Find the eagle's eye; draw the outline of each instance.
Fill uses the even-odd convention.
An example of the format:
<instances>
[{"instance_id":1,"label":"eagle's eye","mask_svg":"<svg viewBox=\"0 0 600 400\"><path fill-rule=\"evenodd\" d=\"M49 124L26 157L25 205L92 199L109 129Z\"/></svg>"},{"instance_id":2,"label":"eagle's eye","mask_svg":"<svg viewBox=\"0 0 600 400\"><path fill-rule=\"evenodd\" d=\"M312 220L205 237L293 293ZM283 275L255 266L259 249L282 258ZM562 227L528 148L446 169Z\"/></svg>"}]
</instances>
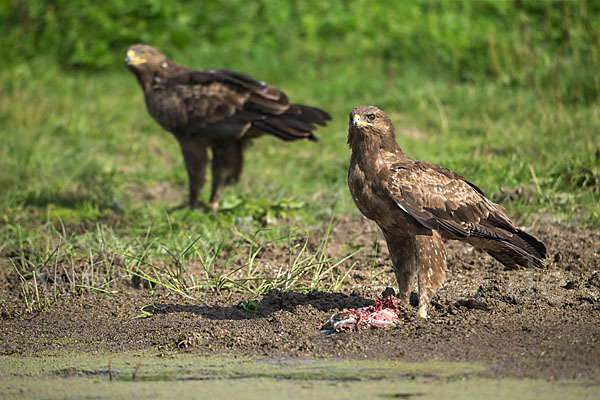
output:
<instances>
[{"instance_id":1,"label":"eagle's eye","mask_svg":"<svg viewBox=\"0 0 600 400\"><path fill-rule=\"evenodd\" d=\"M143 52L143 56L146 57L150 56L149 55L149 52L145 51L147 52Z\"/></svg>"},{"instance_id":2,"label":"eagle's eye","mask_svg":"<svg viewBox=\"0 0 600 400\"><path fill-rule=\"evenodd\" d=\"M371 113L371 114L366 115L366 119L370 122L372 122L376 119L376 115Z\"/></svg>"}]
</instances>

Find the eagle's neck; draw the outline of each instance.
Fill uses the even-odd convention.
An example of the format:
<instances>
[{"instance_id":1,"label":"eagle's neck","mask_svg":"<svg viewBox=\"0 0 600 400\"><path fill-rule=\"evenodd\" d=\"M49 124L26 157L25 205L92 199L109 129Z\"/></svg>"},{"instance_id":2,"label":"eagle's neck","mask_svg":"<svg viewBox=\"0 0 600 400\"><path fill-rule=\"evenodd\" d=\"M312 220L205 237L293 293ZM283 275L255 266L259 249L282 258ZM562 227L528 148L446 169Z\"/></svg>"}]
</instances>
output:
<instances>
[{"instance_id":1,"label":"eagle's neck","mask_svg":"<svg viewBox=\"0 0 600 400\"><path fill-rule=\"evenodd\" d=\"M182 73L190 71L190 69L169 60L164 62L156 72L153 79L163 79Z\"/></svg>"},{"instance_id":2,"label":"eagle's neck","mask_svg":"<svg viewBox=\"0 0 600 400\"><path fill-rule=\"evenodd\" d=\"M380 135L367 132L358 132L350 132L348 138L348 143L352 151L352 158L357 159L355 160L361 159L368 162L369 161L375 162L383 153L393 153L401 155L404 155L393 134Z\"/></svg>"},{"instance_id":3,"label":"eagle's neck","mask_svg":"<svg viewBox=\"0 0 600 400\"><path fill-rule=\"evenodd\" d=\"M396 142L394 136L381 138L381 136L372 137L368 135L356 137L356 135L349 135L349 141L352 152L350 163L350 171L359 171L354 179L349 176L349 185L354 188L354 192L361 191L360 187L363 185L374 190L381 190L382 185L385 186L389 172L390 160L399 160L406 157Z\"/></svg>"},{"instance_id":4,"label":"eagle's neck","mask_svg":"<svg viewBox=\"0 0 600 400\"><path fill-rule=\"evenodd\" d=\"M189 69L169 60L167 60L152 69L145 69L140 71L136 71L136 75L139 83L142 87L145 93L149 92L155 84L159 83L177 74L189 71Z\"/></svg>"}]
</instances>

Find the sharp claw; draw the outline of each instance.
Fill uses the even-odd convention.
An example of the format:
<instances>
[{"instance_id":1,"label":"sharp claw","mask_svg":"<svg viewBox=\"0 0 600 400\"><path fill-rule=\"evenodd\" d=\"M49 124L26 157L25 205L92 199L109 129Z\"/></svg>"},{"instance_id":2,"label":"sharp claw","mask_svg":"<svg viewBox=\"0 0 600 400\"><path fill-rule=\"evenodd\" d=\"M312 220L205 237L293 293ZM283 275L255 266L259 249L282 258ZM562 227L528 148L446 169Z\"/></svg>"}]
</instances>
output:
<instances>
[{"instance_id":1,"label":"sharp claw","mask_svg":"<svg viewBox=\"0 0 600 400\"><path fill-rule=\"evenodd\" d=\"M422 318L424 319L428 319L428 315L426 310L422 309L418 311L418 315Z\"/></svg>"}]
</instances>

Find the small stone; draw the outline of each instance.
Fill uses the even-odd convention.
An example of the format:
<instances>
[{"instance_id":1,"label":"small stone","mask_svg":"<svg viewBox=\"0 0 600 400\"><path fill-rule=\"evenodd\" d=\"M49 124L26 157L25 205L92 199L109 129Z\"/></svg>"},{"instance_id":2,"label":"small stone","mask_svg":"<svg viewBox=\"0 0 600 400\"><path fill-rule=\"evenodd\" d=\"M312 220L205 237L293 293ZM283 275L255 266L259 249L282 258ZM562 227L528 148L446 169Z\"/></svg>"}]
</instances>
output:
<instances>
[{"instance_id":1,"label":"small stone","mask_svg":"<svg viewBox=\"0 0 600 400\"><path fill-rule=\"evenodd\" d=\"M562 253L557 252L554 256L554 262L556 263L560 261L562 257L561 254Z\"/></svg>"},{"instance_id":2,"label":"small stone","mask_svg":"<svg viewBox=\"0 0 600 400\"><path fill-rule=\"evenodd\" d=\"M589 285L593 286L598 287L600 288L600 271L594 271L590 276L587 281Z\"/></svg>"},{"instance_id":3,"label":"small stone","mask_svg":"<svg viewBox=\"0 0 600 400\"><path fill-rule=\"evenodd\" d=\"M577 289L579 285L578 284L576 281L569 281L562 287L568 290L570 290Z\"/></svg>"},{"instance_id":4,"label":"small stone","mask_svg":"<svg viewBox=\"0 0 600 400\"><path fill-rule=\"evenodd\" d=\"M393 288L389 287L385 287L387 288L382 292L381 297L384 298L391 296L389 295L395 296L396 294Z\"/></svg>"}]
</instances>

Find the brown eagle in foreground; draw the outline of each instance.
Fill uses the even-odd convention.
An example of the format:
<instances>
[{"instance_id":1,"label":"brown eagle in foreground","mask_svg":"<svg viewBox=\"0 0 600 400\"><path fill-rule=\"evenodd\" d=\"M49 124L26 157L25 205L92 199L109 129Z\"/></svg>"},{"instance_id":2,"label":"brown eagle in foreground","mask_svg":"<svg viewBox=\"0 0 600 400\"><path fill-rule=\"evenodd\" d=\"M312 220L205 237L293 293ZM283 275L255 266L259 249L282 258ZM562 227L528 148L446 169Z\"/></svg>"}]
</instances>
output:
<instances>
[{"instance_id":1,"label":"brown eagle in foreground","mask_svg":"<svg viewBox=\"0 0 600 400\"><path fill-rule=\"evenodd\" d=\"M376 222L382 231L387 242L399 288L399 296L403 301L408 302L415 273L418 277L419 303L419 316L426 318L430 301L435 291L443 283L446 267L446 252L442 239L462 240L482 249L507 267L524 266L542 267L546 252L544 244L528 234L516 228L503 207L488 200L480 189L457 174L441 166L412 159L406 156L396 142L393 124L383 111L373 106L361 106L350 112L348 143L352 151L348 177L349 188L355 203L363 215Z\"/></svg>"},{"instance_id":2,"label":"brown eagle in foreground","mask_svg":"<svg viewBox=\"0 0 600 400\"><path fill-rule=\"evenodd\" d=\"M324 111L313 107L290 103L286 95L278 89L240 73L221 69L193 70L177 64L149 45L137 44L127 48L125 61L128 69L134 73L144 92L146 105L149 113L162 127L173 134L180 144L189 178L189 207L196 207L198 195L205 182L205 173L208 160L207 148L212 148L212 188L208 207L216 211L224 186L238 182L242 172L243 150L250 140L263 134L270 134L286 141L303 139L318 140L311 132L316 129L315 124L324 126L331 117Z\"/></svg>"}]
</instances>

